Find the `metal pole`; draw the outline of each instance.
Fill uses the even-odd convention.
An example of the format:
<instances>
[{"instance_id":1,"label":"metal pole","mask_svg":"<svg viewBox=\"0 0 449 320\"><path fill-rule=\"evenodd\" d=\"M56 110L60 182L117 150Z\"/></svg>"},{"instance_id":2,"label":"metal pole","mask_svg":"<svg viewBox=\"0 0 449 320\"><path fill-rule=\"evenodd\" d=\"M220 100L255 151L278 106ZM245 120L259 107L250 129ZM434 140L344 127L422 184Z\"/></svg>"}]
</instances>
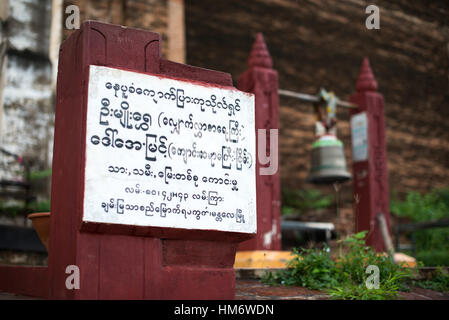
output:
<instances>
[{"instance_id":1,"label":"metal pole","mask_svg":"<svg viewBox=\"0 0 449 320\"><path fill-rule=\"evenodd\" d=\"M317 96L307 94L298 92L291 91L287 90L279 89L278 91L279 95L281 95L295 98L303 101L310 102L319 102L320 100L321 99ZM357 109L358 107L357 105L346 101L341 100L337 100L337 105L345 108L353 109Z\"/></svg>"}]
</instances>

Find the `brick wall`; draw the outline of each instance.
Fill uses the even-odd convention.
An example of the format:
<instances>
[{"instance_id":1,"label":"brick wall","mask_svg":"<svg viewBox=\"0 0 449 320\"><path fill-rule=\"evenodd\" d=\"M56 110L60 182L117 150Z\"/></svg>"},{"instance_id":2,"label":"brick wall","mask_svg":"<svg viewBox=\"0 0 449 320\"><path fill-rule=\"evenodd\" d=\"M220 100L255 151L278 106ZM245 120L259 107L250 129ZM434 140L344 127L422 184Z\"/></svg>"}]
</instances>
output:
<instances>
[{"instance_id":1,"label":"brick wall","mask_svg":"<svg viewBox=\"0 0 449 320\"><path fill-rule=\"evenodd\" d=\"M89 0L64 0L64 7L74 4L80 8L80 17L81 23L86 20L95 20L115 24L126 25L126 26L139 28L161 33L162 37L166 38L167 20L167 1L163 0L149 0L145 1L139 0L113 0L109 1ZM64 28L64 38L74 31ZM166 55L166 46L162 50Z\"/></svg>"},{"instance_id":2,"label":"brick wall","mask_svg":"<svg viewBox=\"0 0 449 320\"><path fill-rule=\"evenodd\" d=\"M306 1L281 0L273 1L264 0L250 1L225 0L214 1L213 7L207 0L199 0L186 2L187 63L195 65L230 72L235 80L246 68L246 61L257 31L263 32L276 69L279 73L280 88L314 94L322 87L334 91L341 99L347 99L355 90L355 82L364 56L368 56L379 86L379 91L385 96L388 152L388 164L391 190L400 194L413 190L425 192L433 188L449 185L449 88L448 81L449 59L449 2L441 0L429 3L423 0L415 1L310 0ZM283 187L306 188L305 180L309 167L310 150L313 139L313 116L311 107L294 99L281 97L280 119L281 177ZM339 110L339 136L344 142L349 169L351 167L350 156L349 113L345 110ZM368 4L377 4L380 9L380 30L366 30L365 25L365 9ZM342 197L347 207L351 202L351 183L344 187Z\"/></svg>"}]
</instances>

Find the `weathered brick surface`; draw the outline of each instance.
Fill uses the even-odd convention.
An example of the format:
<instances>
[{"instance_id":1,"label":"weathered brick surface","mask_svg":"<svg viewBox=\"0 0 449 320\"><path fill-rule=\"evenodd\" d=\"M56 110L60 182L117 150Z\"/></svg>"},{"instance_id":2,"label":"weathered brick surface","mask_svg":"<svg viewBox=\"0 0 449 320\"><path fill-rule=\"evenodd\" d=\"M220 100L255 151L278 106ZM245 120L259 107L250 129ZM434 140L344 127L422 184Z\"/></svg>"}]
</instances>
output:
<instances>
[{"instance_id":1,"label":"weathered brick surface","mask_svg":"<svg viewBox=\"0 0 449 320\"><path fill-rule=\"evenodd\" d=\"M386 117L389 173L392 192L404 193L413 190L425 192L433 188L448 185L449 177L449 90L448 81L449 59L449 1L431 1L377 1L347 0L338 1L318 0L303 1L283 0L271 1L265 0L249 1L225 0L215 1L213 6L207 0L186 1L187 63L225 71L232 73L234 80L246 68L245 64L256 32L262 31L273 59L274 66L279 72L280 88L316 94L321 86L335 92L337 96L347 100L355 90L356 79L364 56L369 57L373 71L386 102ZM281 97L280 120L281 175L283 187L305 188L305 178L308 171L310 150L313 139L313 119L312 108L296 99ZM340 138L344 141L349 169L351 166L350 157L349 112L340 109L338 129ZM366 30L365 25L365 9L368 4L377 4L380 9L380 30ZM344 187L342 199L348 205L351 201L351 183Z\"/></svg>"},{"instance_id":2,"label":"weathered brick surface","mask_svg":"<svg viewBox=\"0 0 449 320\"><path fill-rule=\"evenodd\" d=\"M86 20L95 20L114 24L118 24L160 33L162 37L162 54L166 58L168 47L167 37L168 19L168 0L113 0L109 1L99 0L64 0L64 7L72 4L77 5L80 9L80 17L81 23ZM64 38L67 38L73 30L64 29ZM64 19L69 16L66 13Z\"/></svg>"}]
</instances>

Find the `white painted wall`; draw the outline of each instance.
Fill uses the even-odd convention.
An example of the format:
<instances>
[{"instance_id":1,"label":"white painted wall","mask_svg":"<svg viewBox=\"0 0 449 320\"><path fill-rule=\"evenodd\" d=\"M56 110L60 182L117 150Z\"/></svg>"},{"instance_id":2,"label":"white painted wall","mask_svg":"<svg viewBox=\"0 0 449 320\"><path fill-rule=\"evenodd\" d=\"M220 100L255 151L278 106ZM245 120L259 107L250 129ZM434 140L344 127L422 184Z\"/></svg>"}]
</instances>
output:
<instances>
[{"instance_id":1,"label":"white painted wall","mask_svg":"<svg viewBox=\"0 0 449 320\"><path fill-rule=\"evenodd\" d=\"M0 86L0 91L3 97L1 102L0 146L9 151L34 161L33 170L41 170L49 168L51 164L52 135L53 129L54 109L52 101L52 64L49 58L49 52L52 0L10 0L2 13L2 18L6 20L8 25L8 32L3 32L3 36L7 44L6 58L1 75L4 81ZM0 179L20 179L21 175L20 166L10 157L0 153Z\"/></svg>"}]
</instances>

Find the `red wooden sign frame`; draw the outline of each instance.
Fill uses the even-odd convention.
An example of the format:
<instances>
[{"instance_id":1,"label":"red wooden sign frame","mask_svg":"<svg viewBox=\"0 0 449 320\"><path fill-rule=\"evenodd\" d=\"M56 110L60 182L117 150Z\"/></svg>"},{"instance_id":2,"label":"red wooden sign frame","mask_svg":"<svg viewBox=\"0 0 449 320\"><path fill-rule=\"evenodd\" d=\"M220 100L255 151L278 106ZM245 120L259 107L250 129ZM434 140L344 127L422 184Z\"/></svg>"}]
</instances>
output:
<instances>
[{"instance_id":1,"label":"red wooden sign frame","mask_svg":"<svg viewBox=\"0 0 449 320\"><path fill-rule=\"evenodd\" d=\"M60 51L56 104L54 151L53 160L51 218L51 232L48 267L0 267L0 290L48 298L65 299L233 299L235 294L235 278L233 266L238 243L254 236L249 234L208 230L195 230L88 223L82 221L83 210L87 95L90 65L106 66L132 71L166 76L204 82L225 87L232 87L232 79L229 74L176 63L161 58L160 34L92 21L87 21L62 44ZM66 267L74 264L80 269L80 289L68 290L66 286Z\"/></svg>"}]
</instances>

